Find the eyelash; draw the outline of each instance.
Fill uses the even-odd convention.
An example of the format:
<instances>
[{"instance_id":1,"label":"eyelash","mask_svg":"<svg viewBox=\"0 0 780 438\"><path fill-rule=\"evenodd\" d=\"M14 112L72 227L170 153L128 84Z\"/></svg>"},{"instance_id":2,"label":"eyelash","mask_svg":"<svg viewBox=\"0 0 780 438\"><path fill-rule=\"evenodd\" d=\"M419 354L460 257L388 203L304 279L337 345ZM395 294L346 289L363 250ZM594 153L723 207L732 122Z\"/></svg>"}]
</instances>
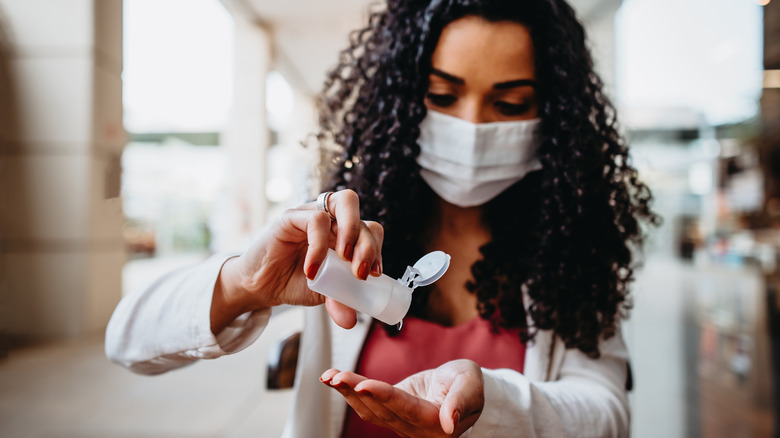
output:
<instances>
[{"instance_id":1,"label":"eyelash","mask_svg":"<svg viewBox=\"0 0 780 438\"><path fill-rule=\"evenodd\" d=\"M504 115L509 116L513 116L522 114L528 111L529 105L525 103L521 104L512 104L502 101L494 102L495 107ZM456 102L457 98L456 96L449 94L444 94L428 93L426 97L435 105L441 107L446 107L450 106Z\"/></svg>"},{"instance_id":2,"label":"eyelash","mask_svg":"<svg viewBox=\"0 0 780 438\"><path fill-rule=\"evenodd\" d=\"M524 113L528 111L529 105L524 103L522 104L512 104L505 102L498 101L494 104L503 115L510 116L519 115Z\"/></svg>"},{"instance_id":3,"label":"eyelash","mask_svg":"<svg viewBox=\"0 0 780 438\"><path fill-rule=\"evenodd\" d=\"M442 107L447 107L453 104L457 100L455 96L450 94L442 94L428 93L427 97L434 105Z\"/></svg>"}]
</instances>

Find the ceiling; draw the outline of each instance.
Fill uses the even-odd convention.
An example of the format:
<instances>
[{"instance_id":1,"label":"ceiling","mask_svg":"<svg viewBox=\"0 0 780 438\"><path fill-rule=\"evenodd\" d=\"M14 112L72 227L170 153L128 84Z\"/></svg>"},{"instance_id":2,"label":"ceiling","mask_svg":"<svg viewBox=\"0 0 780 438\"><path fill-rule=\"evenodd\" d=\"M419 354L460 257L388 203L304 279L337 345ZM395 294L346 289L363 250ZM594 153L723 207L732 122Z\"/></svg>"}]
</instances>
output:
<instances>
[{"instance_id":1,"label":"ceiling","mask_svg":"<svg viewBox=\"0 0 780 438\"><path fill-rule=\"evenodd\" d=\"M320 89L328 69L333 67L338 57L338 52L347 46L349 32L363 26L367 20L369 8L381 8L381 2L372 0L220 0L233 15L240 14L264 27L271 33L274 43L275 63L274 68L280 71L291 84L302 92L312 95L316 94ZM616 9L622 0L569 0L584 23L601 14L605 9Z\"/></svg>"}]
</instances>

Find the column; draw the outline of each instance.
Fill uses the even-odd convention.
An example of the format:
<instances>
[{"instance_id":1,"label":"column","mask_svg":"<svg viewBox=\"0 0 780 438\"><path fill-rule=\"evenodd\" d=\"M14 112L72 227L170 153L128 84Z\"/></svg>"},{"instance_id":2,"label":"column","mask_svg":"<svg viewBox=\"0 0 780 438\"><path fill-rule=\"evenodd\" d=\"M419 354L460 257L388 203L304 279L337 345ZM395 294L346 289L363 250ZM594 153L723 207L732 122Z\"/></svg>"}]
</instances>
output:
<instances>
[{"instance_id":1,"label":"column","mask_svg":"<svg viewBox=\"0 0 780 438\"><path fill-rule=\"evenodd\" d=\"M0 0L0 26L6 34L8 50L4 51L7 74L0 77L7 82L0 85L11 91L1 118L14 120L1 126L4 153L0 170L0 333L11 338L33 339L71 337L102 332L121 293L121 272L125 257L122 230L123 220L119 195L121 170L120 156L124 142L122 123L122 0Z\"/></svg>"},{"instance_id":2,"label":"column","mask_svg":"<svg viewBox=\"0 0 780 438\"><path fill-rule=\"evenodd\" d=\"M266 153L270 145L270 134L266 119L265 78L272 65L271 35L252 15L250 11L241 7L240 2L222 0L234 20L234 60L233 107L227 128L222 134L222 145L228 151L230 163L228 178L229 191L222 208L224 217L215 233L215 251L245 248L265 224L268 202L265 194L266 174Z\"/></svg>"}]
</instances>

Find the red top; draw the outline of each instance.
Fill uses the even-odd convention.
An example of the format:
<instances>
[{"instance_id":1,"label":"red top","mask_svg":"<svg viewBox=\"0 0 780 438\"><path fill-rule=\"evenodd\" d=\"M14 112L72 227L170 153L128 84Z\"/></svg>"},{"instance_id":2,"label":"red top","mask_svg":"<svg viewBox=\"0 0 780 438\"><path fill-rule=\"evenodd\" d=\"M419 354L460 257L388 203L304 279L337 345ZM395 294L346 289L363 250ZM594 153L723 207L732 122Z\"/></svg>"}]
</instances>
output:
<instances>
[{"instance_id":1,"label":"red top","mask_svg":"<svg viewBox=\"0 0 780 438\"><path fill-rule=\"evenodd\" d=\"M434 369L446 362L457 359L470 359L484 368L492 369L507 368L523 373L525 346L520 339L518 329L493 331L490 322L478 317L460 325L452 327L447 327L412 317L404 319L402 330L395 337L390 337L384 329L374 322L364 346L355 372L368 378L395 384L407 377L423 370ZM365 437L380 438L398 437L392 431L375 426L362 420L352 409L348 409L341 438Z\"/></svg>"}]
</instances>

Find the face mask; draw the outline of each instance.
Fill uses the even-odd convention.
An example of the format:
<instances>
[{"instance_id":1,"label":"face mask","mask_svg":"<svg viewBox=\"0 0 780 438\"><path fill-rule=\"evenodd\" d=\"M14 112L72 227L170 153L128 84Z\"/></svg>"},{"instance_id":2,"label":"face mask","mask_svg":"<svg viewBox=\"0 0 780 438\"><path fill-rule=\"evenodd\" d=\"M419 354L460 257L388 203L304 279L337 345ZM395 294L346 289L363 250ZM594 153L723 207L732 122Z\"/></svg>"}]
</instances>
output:
<instances>
[{"instance_id":1,"label":"face mask","mask_svg":"<svg viewBox=\"0 0 780 438\"><path fill-rule=\"evenodd\" d=\"M421 122L419 142L421 150L417 160L421 167L420 175L436 194L449 203L462 207L470 207L484 204L524 177L528 172L542 168L535 156L538 145L536 131L540 119L476 124L451 116L429 110L425 119Z\"/></svg>"}]
</instances>

